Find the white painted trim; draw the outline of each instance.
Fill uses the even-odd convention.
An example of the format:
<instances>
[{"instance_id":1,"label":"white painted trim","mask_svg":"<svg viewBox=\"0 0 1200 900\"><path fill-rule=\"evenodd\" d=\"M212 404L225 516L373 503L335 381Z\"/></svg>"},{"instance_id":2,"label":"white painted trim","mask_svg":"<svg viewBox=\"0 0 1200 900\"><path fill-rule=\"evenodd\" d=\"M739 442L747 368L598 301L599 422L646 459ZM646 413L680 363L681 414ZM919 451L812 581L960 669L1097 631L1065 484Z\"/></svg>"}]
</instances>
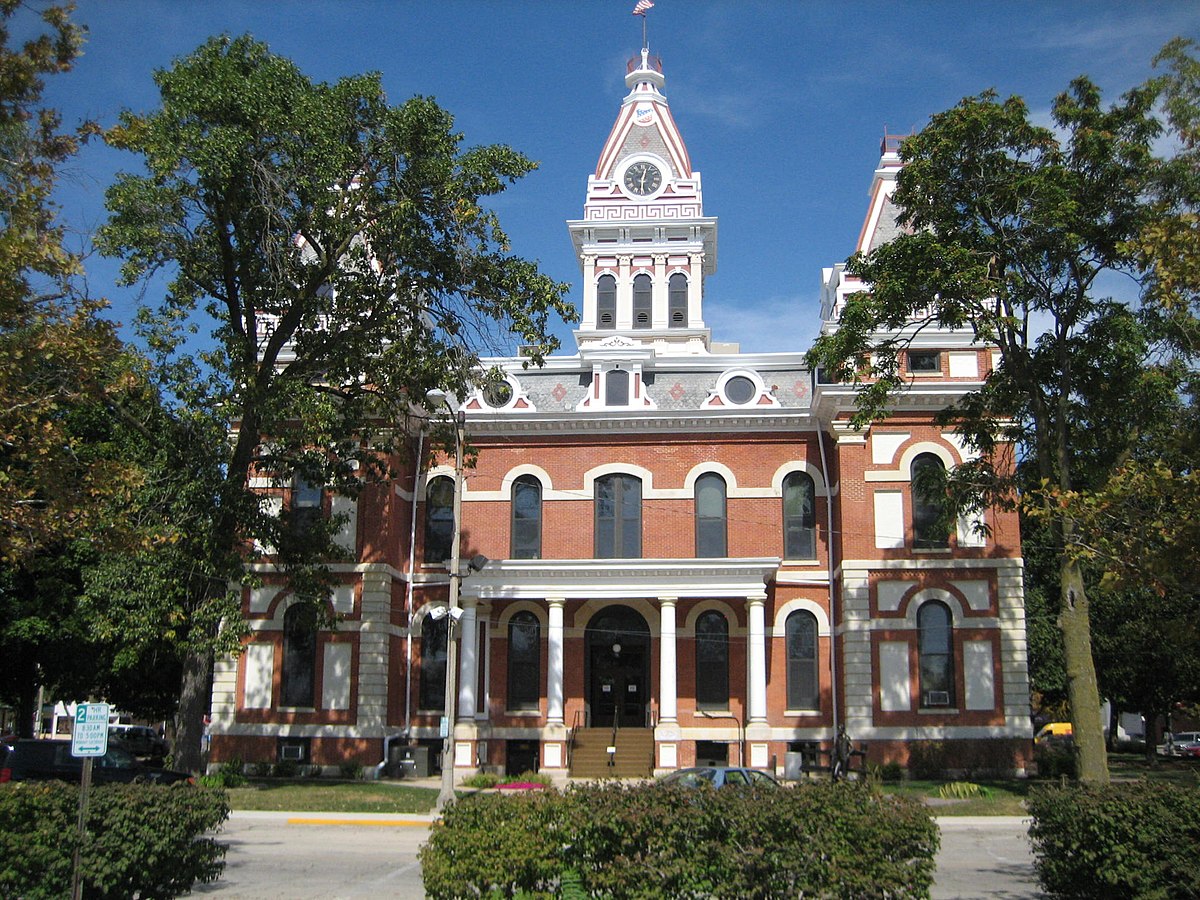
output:
<instances>
[{"instance_id":1,"label":"white painted trim","mask_svg":"<svg viewBox=\"0 0 1200 900\"><path fill-rule=\"evenodd\" d=\"M812 613L816 619L818 626L818 638L830 636L831 632L828 615L824 608L814 601L802 598L798 598L787 602L776 610L770 636L783 637L786 633L786 621L792 612L800 610Z\"/></svg>"}]
</instances>

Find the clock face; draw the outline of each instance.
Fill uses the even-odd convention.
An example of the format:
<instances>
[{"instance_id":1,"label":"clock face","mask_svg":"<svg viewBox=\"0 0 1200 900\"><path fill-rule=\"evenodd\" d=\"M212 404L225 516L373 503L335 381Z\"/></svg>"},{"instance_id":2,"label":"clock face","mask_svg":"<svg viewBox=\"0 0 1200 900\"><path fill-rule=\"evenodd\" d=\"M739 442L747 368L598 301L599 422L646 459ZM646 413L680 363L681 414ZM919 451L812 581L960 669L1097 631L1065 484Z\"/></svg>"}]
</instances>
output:
<instances>
[{"instance_id":1,"label":"clock face","mask_svg":"<svg viewBox=\"0 0 1200 900\"><path fill-rule=\"evenodd\" d=\"M653 164L645 161L641 161L631 164L625 171L623 181L625 188L633 194L644 196L656 192L661 185L662 181L661 171Z\"/></svg>"}]
</instances>

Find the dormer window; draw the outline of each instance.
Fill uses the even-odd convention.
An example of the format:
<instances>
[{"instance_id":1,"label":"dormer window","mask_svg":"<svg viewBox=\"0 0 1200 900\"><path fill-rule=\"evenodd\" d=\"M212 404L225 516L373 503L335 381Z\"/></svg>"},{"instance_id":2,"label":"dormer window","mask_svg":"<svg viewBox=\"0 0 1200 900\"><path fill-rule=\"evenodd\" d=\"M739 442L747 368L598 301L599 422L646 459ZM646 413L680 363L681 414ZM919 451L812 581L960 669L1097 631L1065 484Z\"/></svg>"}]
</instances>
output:
<instances>
[{"instance_id":1,"label":"dormer window","mask_svg":"<svg viewBox=\"0 0 1200 900\"><path fill-rule=\"evenodd\" d=\"M495 409L504 409L512 402L514 394L513 386L506 380L488 383L483 390L483 398L488 407Z\"/></svg>"},{"instance_id":2,"label":"dormer window","mask_svg":"<svg viewBox=\"0 0 1200 900\"><path fill-rule=\"evenodd\" d=\"M752 401L758 393L757 385L749 377L742 375L737 375L728 379L724 386L724 393L729 402L736 405L743 405Z\"/></svg>"},{"instance_id":3,"label":"dormer window","mask_svg":"<svg viewBox=\"0 0 1200 900\"><path fill-rule=\"evenodd\" d=\"M615 276L606 273L597 280L597 329L616 329L616 299L617 289Z\"/></svg>"},{"instance_id":4,"label":"dormer window","mask_svg":"<svg viewBox=\"0 0 1200 900\"><path fill-rule=\"evenodd\" d=\"M628 406L630 402L630 374L627 370L615 369L606 373L605 382L605 406Z\"/></svg>"},{"instance_id":5,"label":"dormer window","mask_svg":"<svg viewBox=\"0 0 1200 900\"><path fill-rule=\"evenodd\" d=\"M650 329L652 324L652 279L650 275L642 273L635 276L633 284L633 328L638 329Z\"/></svg>"}]
</instances>

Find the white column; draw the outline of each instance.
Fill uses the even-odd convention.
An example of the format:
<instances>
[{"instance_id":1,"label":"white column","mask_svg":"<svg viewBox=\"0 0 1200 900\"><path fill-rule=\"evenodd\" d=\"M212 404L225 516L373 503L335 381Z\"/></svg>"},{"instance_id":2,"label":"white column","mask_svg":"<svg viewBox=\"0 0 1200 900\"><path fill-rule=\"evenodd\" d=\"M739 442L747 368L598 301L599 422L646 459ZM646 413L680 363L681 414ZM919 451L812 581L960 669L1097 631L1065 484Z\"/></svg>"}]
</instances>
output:
<instances>
[{"instance_id":1,"label":"white column","mask_svg":"<svg viewBox=\"0 0 1200 900\"><path fill-rule=\"evenodd\" d=\"M595 271L596 267L596 260L594 256L588 255L582 257L584 300L584 306L581 321L581 327L585 330L592 330L598 325L597 318L597 292Z\"/></svg>"},{"instance_id":2,"label":"white column","mask_svg":"<svg viewBox=\"0 0 1200 900\"><path fill-rule=\"evenodd\" d=\"M704 257L702 253L690 254L690 260L688 278L688 328L700 327L703 323L701 312L702 306L702 286Z\"/></svg>"},{"instance_id":3,"label":"white column","mask_svg":"<svg viewBox=\"0 0 1200 900\"><path fill-rule=\"evenodd\" d=\"M633 290L632 285L633 273L631 256L618 256L617 298L616 325L617 330L626 331L632 329L632 298Z\"/></svg>"},{"instance_id":4,"label":"white column","mask_svg":"<svg viewBox=\"0 0 1200 900\"><path fill-rule=\"evenodd\" d=\"M549 598L548 603L548 662L547 681L548 725L564 725L564 612L565 600L561 598Z\"/></svg>"},{"instance_id":5,"label":"white column","mask_svg":"<svg viewBox=\"0 0 1200 900\"><path fill-rule=\"evenodd\" d=\"M472 598L462 598L463 606L463 614L459 623L460 639L460 658L458 704L457 716L458 720L473 720L476 712L476 697L478 644L476 610L476 601Z\"/></svg>"},{"instance_id":6,"label":"white column","mask_svg":"<svg viewBox=\"0 0 1200 900\"><path fill-rule=\"evenodd\" d=\"M669 324L666 267L668 256L664 254L655 254L653 258L654 268L652 294L652 327L656 329L666 329Z\"/></svg>"},{"instance_id":7,"label":"white column","mask_svg":"<svg viewBox=\"0 0 1200 900\"><path fill-rule=\"evenodd\" d=\"M671 723L677 721L677 675L676 630L676 598L663 597L659 599L660 609L660 722Z\"/></svg>"},{"instance_id":8,"label":"white column","mask_svg":"<svg viewBox=\"0 0 1200 900\"><path fill-rule=\"evenodd\" d=\"M748 618L749 622L747 651L749 664L748 701L748 723L765 723L767 718L767 685L765 619L765 597L747 597Z\"/></svg>"}]
</instances>

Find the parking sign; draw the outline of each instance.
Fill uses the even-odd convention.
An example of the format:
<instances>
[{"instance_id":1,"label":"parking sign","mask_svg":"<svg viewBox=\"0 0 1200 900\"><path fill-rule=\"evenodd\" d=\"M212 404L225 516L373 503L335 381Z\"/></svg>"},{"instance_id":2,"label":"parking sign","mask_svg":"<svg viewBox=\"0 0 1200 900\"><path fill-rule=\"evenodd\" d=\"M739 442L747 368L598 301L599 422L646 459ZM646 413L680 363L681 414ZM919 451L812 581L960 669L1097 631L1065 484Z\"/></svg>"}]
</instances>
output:
<instances>
[{"instance_id":1,"label":"parking sign","mask_svg":"<svg viewBox=\"0 0 1200 900\"><path fill-rule=\"evenodd\" d=\"M103 757L107 751L110 704L98 703L77 703L72 738L72 755L76 757Z\"/></svg>"}]
</instances>

